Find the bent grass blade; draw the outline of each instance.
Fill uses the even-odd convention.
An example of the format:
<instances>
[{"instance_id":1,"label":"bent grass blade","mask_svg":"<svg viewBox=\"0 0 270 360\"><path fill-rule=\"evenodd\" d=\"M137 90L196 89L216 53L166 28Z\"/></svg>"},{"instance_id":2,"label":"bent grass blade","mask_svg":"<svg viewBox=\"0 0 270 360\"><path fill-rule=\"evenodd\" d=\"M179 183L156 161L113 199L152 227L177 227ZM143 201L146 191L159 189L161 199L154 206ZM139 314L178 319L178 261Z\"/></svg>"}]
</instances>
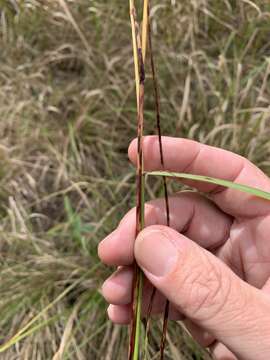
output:
<instances>
[{"instance_id":1,"label":"bent grass blade","mask_svg":"<svg viewBox=\"0 0 270 360\"><path fill-rule=\"evenodd\" d=\"M201 175L197 175L186 173L181 173L162 171L145 172L146 176L158 176L174 178L178 178L187 180L191 180L201 182L209 183L221 186L227 188L238 190L242 192L247 193L266 200L270 200L270 193L259 189L242 184L237 183L222 179L211 177Z\"/></svg>"}]
</instances>

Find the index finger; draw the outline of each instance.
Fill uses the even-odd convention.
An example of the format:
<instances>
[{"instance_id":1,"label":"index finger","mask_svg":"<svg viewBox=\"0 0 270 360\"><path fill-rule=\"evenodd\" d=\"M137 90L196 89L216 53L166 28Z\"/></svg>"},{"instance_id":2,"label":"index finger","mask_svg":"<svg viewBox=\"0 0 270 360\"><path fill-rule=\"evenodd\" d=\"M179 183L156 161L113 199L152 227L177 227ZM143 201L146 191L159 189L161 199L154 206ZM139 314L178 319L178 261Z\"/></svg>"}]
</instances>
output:
<instances>
[{"instance_id":1,"label":"index finger","mask_svg":"<svg viewBox=\"0 0 270 360\"><path fill-rule=\"evenodd\" d=\"M146 136L143 141L144 161L144 166L146 171L164 170L175 172L184 172L218 178L258 188L265 191L270 191L270 179L257 167L248 160L241 156L226 150L202 144L196 141L180 138L166 137L162 137L164 161L165 166L163 170L160 160L159 143L158 136ZM225 212L237 217L244 216L262 216L270 213L270 204L267 200L259 199L252 195L243 193L239 191L201 182L185 182L201 191L208 193L213 201ZM137 154L137 141L135 138L129 146L129 157L133 164L136 164Z\"/></svg>"}]
</instances>

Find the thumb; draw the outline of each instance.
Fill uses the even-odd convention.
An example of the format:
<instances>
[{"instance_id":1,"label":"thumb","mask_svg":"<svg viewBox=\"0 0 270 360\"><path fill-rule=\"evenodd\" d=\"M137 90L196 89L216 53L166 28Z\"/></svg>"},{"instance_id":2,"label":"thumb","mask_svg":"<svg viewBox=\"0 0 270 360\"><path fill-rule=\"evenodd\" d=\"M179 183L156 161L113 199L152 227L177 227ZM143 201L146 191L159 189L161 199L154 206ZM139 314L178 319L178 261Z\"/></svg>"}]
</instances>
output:
<instances>
[{"instance_id":1,"label":"thumb","mask_svg":"<svg viewBox=\"0 0 270 360\"><path fill-rule=\"evenodd\" d=\"M144 229L139 235L135 243L135 255L137 262L153 285L169 299L176 307L180 311L194 322L208 331L231 350L239 358L247 360L264 360L270 357L270 298L261 291L250 286L235 275L228 267L212 254L199 246L183 235L168 227L155 225Z\"/></svg>"}]
</instances>

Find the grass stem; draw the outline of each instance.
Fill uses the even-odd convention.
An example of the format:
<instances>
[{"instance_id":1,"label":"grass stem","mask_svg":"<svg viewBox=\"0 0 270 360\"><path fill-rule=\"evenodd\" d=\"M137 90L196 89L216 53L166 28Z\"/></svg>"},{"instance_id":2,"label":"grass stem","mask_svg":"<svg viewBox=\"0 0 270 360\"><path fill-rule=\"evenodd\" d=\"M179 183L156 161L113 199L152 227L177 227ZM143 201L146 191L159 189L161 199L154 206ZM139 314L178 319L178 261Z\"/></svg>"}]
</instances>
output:
<instances>
[{"instance_id":1,"label":"grass stem","mask_svg":"<svg viewBox=\"0 0 270 360\"><path fill-rule=\"evenodd\" d=\"M149 49L151 65L151 69L153 82L155 102L156 116L156 125L158 134L159 142L160 161L162 166L163 170L165 169L163 149L162 140L161 123L160 118L160 101L159 88L154 59L152 43L152 38L151 25L149 17L150 11L150 5L148 2L148 10L147 12L148 16L148 20L147 24L148 28L148 35ZM164 314L162 335L160 347L160 359L163 360L166 338L168 319L169 307L169 303L167 300L165 307ZM150 319L153 303L156 291L155 287L152 293L147 312L145 348L147 347L148 340L148 336L150 325ZM170 226L170 215L168 194L167 183L166 177L163 177L163 184L164 194L166 213L166 222L167 226Z\"/></svg>"},{"instance_id":2,"label":"grass stem","mask_svg":"<svg viewBox=\"0 0 270 360\"><path fill-rule=\"evenodd\" d=\"M143 52L145 53L146 49L142 49L142 45L139 27L136 18L136 10L134 5L134 1L130 0L130 8L132 32L135 73L137 108L137 136L138 140L137 155L136 189L136 237L144 226L144 185L145 183L143 165L143 141L144 119L144 90L145 74ZM130 343L129 348L129 359L138 360L140 353L139 348L140 344L141 316L142 291L143 287L143 273L135 262L134 267L133 292L133 304L132 309L133 311L131 325ZM147 46L145 42L143 46Z\"/></svg>"}]
</instances>

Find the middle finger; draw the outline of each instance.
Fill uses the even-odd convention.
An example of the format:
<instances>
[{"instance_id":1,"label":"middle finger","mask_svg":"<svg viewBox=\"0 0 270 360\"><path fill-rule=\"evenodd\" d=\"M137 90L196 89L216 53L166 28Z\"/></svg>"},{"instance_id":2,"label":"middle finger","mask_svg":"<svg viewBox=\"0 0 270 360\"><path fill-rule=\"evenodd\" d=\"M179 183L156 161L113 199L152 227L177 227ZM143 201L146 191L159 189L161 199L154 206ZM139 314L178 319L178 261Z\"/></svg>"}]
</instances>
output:
<instances>
[{"instance_id":1,"label":"middle finger","mask_svg":"<svg viewBox=\"0 0 270 360\"><path fill-rule=\"evenodd\" d=\"M169 198L170 214L170 225L173 229L186 234L186 236L208 250L213 250L224 244L228 238L232 220L230 216L224 213L211 202L200 194L192 192L183 192ZM133 251L136 232L136 211L135 208L127 213L120 223L117 229L103 240L99 245L99 256L103 262L109 265L129 265L133 263L134 259ZM146 226L155 225L166 225L166 209L164 199L156 199L145 204L145 222Z\"/></svg>"}]
</instances>

